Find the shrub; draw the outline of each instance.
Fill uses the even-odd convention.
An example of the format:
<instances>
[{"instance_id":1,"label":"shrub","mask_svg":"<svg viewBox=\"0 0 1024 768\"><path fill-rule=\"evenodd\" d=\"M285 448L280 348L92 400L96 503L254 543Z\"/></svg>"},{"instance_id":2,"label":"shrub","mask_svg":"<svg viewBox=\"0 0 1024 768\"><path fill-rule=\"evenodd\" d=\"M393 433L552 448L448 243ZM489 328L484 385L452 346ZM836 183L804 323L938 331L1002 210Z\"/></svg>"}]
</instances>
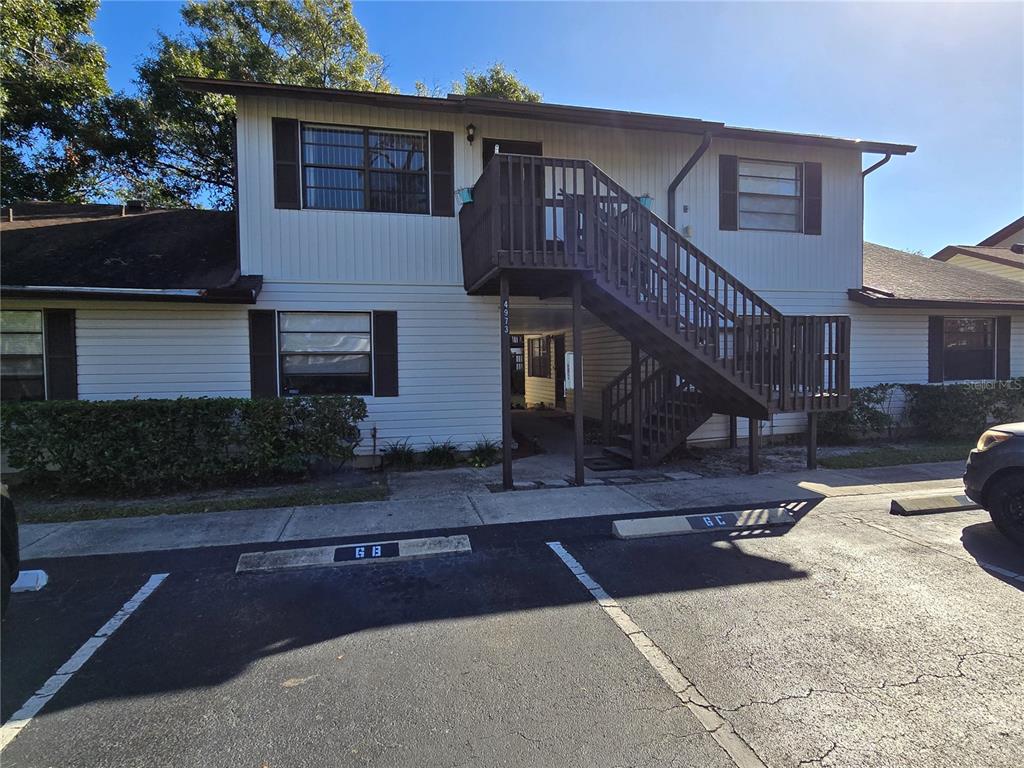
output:
<instances>
[{"instance_id":1,"label":"shrub","mask_svg":"<svg viewBox=\"0 0 1024 768\"><path fill-rule=\"evenodd\" d=\"M423 458L425 463L430 466L441 467L452 467L457 463L458 457L458 449L451 440L447 440L441 443L432 441L430 446L423 454Z\"/></svg>"},{"instance_id":2,"label":"shrub","mask_svg":"<svg viewBox=\"0 0 1024 768\"><path fill-rule=\"evenodd\" d=\"M497 463L499 459L501 451L501 443L484 438L482 438L471 449L468 456L468 463L472 466L478 468L482 468L490 466Z\"/></svg>"},{"instance_id":3,"label":"shrub","mask_svg":"<svg viewBox=\"0 0 1024 768\"><path fill-rule=\"evenodd\" d=\"M893 413L893 405L894 395L899 391L899 385L889 384L880 384L875 386L852 389L850 408L844 411L820 413L818 426L819 438L823 444L845 444L871 435L890 434L896 425L896 419Z\"/></svg>"},{"instance_id":4,"label":"shrub","mask_svg":"<svg viewBox=\"0 0 1024 768\"><path fill-rule=\"evenodd\" d=\"M906 420L915 433L930 438L963 438L974 437L990 424L1024 419L1024 377L1005 381L973 384L929 385L903 385L907 397Z\"/></svg>"},{"instance_id":5,"label":"shrub","mask_svg":"<svg viewBox=\"0 0 1024 768\"><path fill-rule=\"evenodd\" d=\"M416 452L408 443L408 439L397 441L385 444L382 453L383 460L387 466L396 468L405 469L411 468L415 464L416 458Z\"/></svg>"},{"instance_id":6,"label":"shrub","mask_svg":"<svg viewBox=\"0 0 1024 768\"><path fill-rule=\"evenodd\" d=\"M366 415L366 406L361 398L332 396L270 399L206 398L168 400L56 401L4 404L0 432L11 468L23 470L28 483L47 483L60 490L134 494L242 482L302 476L315 461L345 462L351 458L360 439L358 424Z\"/></svg>"}]
</instances>

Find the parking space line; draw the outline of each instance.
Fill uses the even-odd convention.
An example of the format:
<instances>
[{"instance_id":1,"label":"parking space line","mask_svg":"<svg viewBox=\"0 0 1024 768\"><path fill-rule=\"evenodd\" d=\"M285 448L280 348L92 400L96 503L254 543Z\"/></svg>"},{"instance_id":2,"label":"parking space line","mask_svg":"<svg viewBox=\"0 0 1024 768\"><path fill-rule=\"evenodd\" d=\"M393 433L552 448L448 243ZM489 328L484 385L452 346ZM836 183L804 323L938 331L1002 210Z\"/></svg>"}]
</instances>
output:
<instances>
[{"instance_id":1,"label":"parking space line","mask_svg":"<svg viewBox=\"0 0 1024 768\"><path fill-rule=\"evenodd\" d=\"M734 728L701 693L693 682L686 678L665 652L639 627L617 601L613 598L593 579L573 556L557 540L547 544L592 596L614 623L633 644L683 704L726 753L738 768L766 768L765 764Z\"/></svg>"},{"instance_id":2,"label":"parking space line","mask_svg":"<svg viewBox=\"0 0 1024 768\"><path fill-rule=\"evenodd\" d=\"M9 720L0 727L0 753L18 735L53 697L142 603L165 580L169 573L152 574L145 584L91 637L35 692Z\"/></svg>"}]
</instances>

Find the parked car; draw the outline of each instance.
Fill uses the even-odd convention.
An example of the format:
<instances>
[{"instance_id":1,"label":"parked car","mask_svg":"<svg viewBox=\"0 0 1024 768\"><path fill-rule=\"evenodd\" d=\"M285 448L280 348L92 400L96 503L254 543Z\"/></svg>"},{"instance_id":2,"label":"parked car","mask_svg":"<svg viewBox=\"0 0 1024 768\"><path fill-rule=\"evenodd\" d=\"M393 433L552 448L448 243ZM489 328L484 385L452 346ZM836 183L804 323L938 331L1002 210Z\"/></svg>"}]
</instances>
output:
<instances>
[{"instance_id":1,"label":"parked car","mask_svg":"<svg viewBox=\"0 0 1024 768\"><path fill-rule=\"evenodd\" d=\"M964 479L965 489L967 496L988 510L996 527L1006 536L1024 547L1024 422L999 425L985 431L968 457Z\"/></svg>"},{"instance_id":2,"label":"parked car","mask_svg":"<svg viewBox=\"0 0 1024 768\"><path fill-rule=\"evenodd\" d=\"M0 512L2 512L2 521L0 521L0 559L2 559L2 605L0 611L5 614L7 609L12 585L17 578L20 564L19 549L18 524L15 510L6 485L0 483Z\"/></svg>"}]
</instances>

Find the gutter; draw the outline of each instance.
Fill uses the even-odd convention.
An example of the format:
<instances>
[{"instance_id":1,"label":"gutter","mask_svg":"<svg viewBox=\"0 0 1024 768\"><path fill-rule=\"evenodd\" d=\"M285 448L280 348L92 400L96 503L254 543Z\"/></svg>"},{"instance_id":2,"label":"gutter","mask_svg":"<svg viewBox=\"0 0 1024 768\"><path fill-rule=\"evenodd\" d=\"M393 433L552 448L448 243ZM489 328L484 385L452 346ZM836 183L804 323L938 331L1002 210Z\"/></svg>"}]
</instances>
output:
<instances>
[{"instance_id":1,"label":"gutter","mask_svg":"<svg viewBox=\"0 0 1024 768\"><path fill-rule=\"evenodd\" d=\"M262 286L262 276L253 276L253 278L240 285L228 287L184 289L121 288L111 287L26 285L0 285L0 295L11 298L71 299L139 301L190 302L244 304L254 304Z\"/></svg>"},{"instance_id":2,"label":"gutter","mask_svg":"<svg viewBox=\"0 0 1024 768\"><path fill-rule=\"evenodd\" d=\"M972 310L1024 310L1024 301L1004 300L997 299L985 300L952 300L899 298L883 295L873 289L862 289L848 289L848 298L858 303L870 306L884 308Z\"/></svg>"},{"instance_id":3,"label":"gutter","mask_svg":"<svg viewBox=\"0 0 1024 768\"><path fill-rule=\"evenodd\" d=\"M892 157L892 153L888 151L882 159L866 169L862 170L862 178L865 177L882 166L890 161Z\"/></svg>"},{"instance_id":4,"label":"gutter","mask_svg":"<svg viewBox=\"0 0 1024 768\"><path fill-rule=\"evenodd\" d=\"M675 194L678 187L692 169L705 153L712 143L712 135L710 131L705 131L700 145L668 186L667 222L672 228L676 228L676 205Z\"/></svg>"}]
</instances>

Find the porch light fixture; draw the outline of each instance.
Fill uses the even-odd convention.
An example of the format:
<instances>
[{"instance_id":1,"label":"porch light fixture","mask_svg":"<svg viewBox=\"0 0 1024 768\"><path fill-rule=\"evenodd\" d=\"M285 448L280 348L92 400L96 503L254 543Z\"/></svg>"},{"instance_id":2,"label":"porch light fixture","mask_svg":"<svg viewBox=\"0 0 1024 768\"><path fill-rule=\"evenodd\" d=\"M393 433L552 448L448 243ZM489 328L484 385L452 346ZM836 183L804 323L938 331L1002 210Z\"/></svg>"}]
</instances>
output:
<instances>
[{"instance_id":1,"label":"porch light fixture","mask_svg":"<svg viewBox=\"0 0 1024 768\"><path fill-rule=\"evenodd\" d=\"M466 125L466 136L467 140L471 145L474 141L475 137L476 127L474 124L470 123L471 124Z\"/></svg>"},{"instance_id":2,"label":"porch light fixture","mask_svg":"<svg viewBox=\"0 0 1024 768\"><path fill-rule=\"evenodd\" d=\"M645 193L639 197L640 204L648 209L652 209L654 200L650 194Z\"/></svg>"}]
</instances>

